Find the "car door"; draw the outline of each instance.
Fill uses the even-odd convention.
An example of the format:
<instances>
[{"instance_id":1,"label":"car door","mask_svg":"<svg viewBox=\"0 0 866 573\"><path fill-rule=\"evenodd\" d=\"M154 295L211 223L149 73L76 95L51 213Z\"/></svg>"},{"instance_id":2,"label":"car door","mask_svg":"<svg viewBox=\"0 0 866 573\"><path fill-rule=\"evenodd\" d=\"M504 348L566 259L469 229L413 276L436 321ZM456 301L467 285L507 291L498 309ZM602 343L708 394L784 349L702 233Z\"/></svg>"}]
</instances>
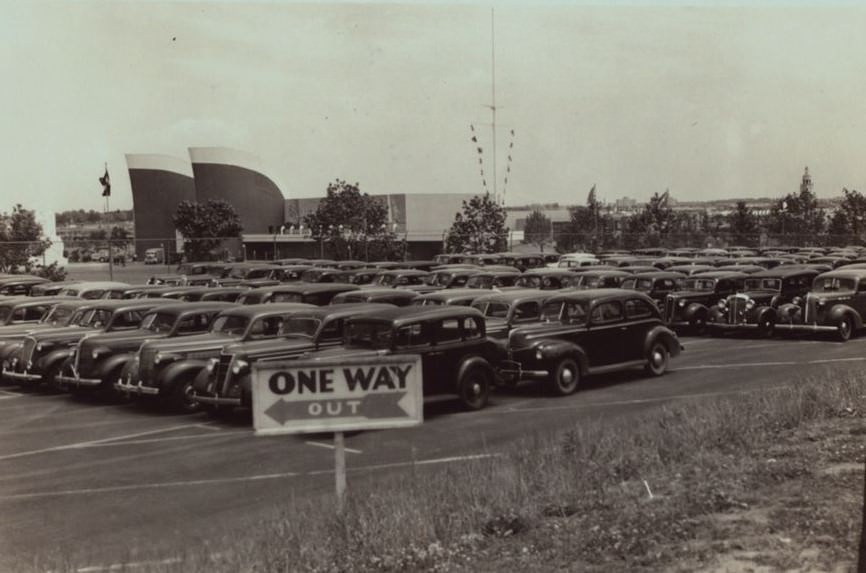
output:
<instances>
[{"instance_id":1,"label":"car door","mask_svg":"<svg viewBox=\"0 0 866 573\"><path fill-rule=\"evenodd\" d=\"M606 366L628 360L623 350L622 341L627 334L628 328L625 323L622 305L620 301L616 300L612 301L608 300L595 303L592 307L590 313L590 323L588 333L584 339L584 343L588 356L590 367Z\"/></svg>"},{"instance_id":2,"label":"car door","mask_svg":"<svg viewBox=\"0 0 866 573\"><path fill-rule=\"evenodd\" d=\"M394 339L394 348L396 354L419 354L422 359L422 366L423 388L425 394L432 393L438 385L440 376L438 371L443 353L439 351L433 343L433 336L431 332L434 325L427 321L420 321L401 326L395 330Z\"/></svg>"},{"instance_id":3,"label":"car door","mask_svg":"<svg viewBox=\"0 0 866 573\"><path fill-rule=\"evenodd\" d=\"M657 310L650 306L648 302L640 298L631 298L624 302L624 311L627 330L621 349L626 361L639 360L644 357L644 342L650 330L660 323L657 317Z\"/></svg>"}]
</instances>

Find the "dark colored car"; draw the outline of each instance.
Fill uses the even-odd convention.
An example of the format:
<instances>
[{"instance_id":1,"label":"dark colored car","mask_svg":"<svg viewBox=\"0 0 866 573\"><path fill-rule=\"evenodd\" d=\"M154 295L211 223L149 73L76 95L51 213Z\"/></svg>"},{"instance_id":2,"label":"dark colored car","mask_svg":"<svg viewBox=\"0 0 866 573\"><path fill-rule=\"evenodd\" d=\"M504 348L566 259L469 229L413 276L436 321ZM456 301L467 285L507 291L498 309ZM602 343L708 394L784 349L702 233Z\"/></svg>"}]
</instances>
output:
<instances>
[{"instance_id":1,"label":"dark colored car","mask_svg":"<svg viewBox=\"0 0 866 573\"><path fill-rule=\"evenodd\" d=\"M87 335L102 332L126 331L136 329L144 315L149 309L171 302L164 299L142 299L138 300L103 300L97 304L79 309L70 321L68 326L41 330L29 333L24 339L20 348L10 357L4 360L3 373L4 380L21 383L44 383L53 384L65 360L70 357L76 344Z\"/></svg>"},{"instance_id":2,"label":"dark colored car","mask_svg":"<svg viewBox=\"0 0 866 573\"><path fill-rule=\"evenodd\" d=\"M218 357L211 358L204 373L197 378L194 384L194 397L200 404L216 408L247 407L251 405L250 365L255 362L295 359L306 353L340 345L343 341L345 320L354 317L378 313L395 307L385 304L346 304L335 306L312 308L294 312L284 320L275 339L255 341L240 341L224 346Z\"/></svg>"},{"instance_id":3,"label":"dark colored car","mask_svg":"<svg viewBox=\"0 0 866 573\"><path fill-rule=\"evenodd\" d=\"M397 269L399 270L383 271L379 272L376 278L369 286L382 287L387 287L410 288L413 290L419 290L428 289L426 285L426 281L430 274L429 272L415 269Z\"/></svg>"},{"instance_id":4,"label":"dark colored car","mask_svg":"<svg viewBox=\"0 0 866 573\"><path fill-rule=\"evenodd\" d=\"M25 296L30 294L31 290L34 286L51 282L47 279L38 277L22 276L14 277L0 278L0 296Z\"/></svg>"},{"instance_id":5,"label":"dark colored car","mask_svg":"<svg viewBox=\"0 0 866 573\"><path fill-rule=\"evenodd\" d=\"M710 308L707 327L711 334L719 334L725 331L754 331L763 336L771 336L778 321L777 311L780 306L791 303L796 299L806 296L811 287L813 281L819 272L815 270L784 265L773 269L753 274L745 278L743 292L733 294L719 300L718 304Z\"/></svg>"},{"instance_id":6,"label":"dark colored car","mask_svg":"<svg viewBox=\"0 0 866 573\"><path fill-rule=\"evenodd\" d=\"M544 301L555 294L548 291L540 291L536 289L529 289L525 290L514 290L506 292L489 294L479 297L473 301L471 307L478 309L485 317L487 336L493 338L506 338L511 329L522 325L540 321L542 317L541 312Z\"/></svg>"},{"instance_id":7,"label":"dark colored car","mask_svg":"<svg viewBox=\"0 0 866 573\"><path fill-rule=\"evenodd\" d=\"M483 271L476 267L471 267L459 268L451 267L433 271L429 276L427 280L427 286L435 288L448 289L465 287L470 277Z\"/></svg>"},{"instance_id":8,"label":"dark colored car","mask_svg":"<svg viewBox=\"0 0 866 573\"><path fill-rule=\"evenodd\" d=\"M394 269L380 268L376 267L374 268L366 268L347 271L342 271L343 278L344 279L338 282L345 282L358 285L369 285L373 284L380 273L386 270L392 270Z\"/></svg>"},{"instance_id":9,"label":"dark colored car","mask_svg":"<svg viewBox=\"0 0 866 573\"><path fill-rule=\"evenodd\" d=\"M687 277L684 282L681 290L670 294L665 298L663 317L666 324L672 327L689 327L694 333L701 334L705 333L709 312L709 308L720 300L743 290L745 280L749 275L740 273L716 270L711 272L701 273Z\"/></svg>"},{"instance_id":10,"label":"dark colored car","mask_svg":"<svg viewBox=\"0 0 866 573\"><path fill-rule=\"evenodd\" d=\"M577 273L580 278L579 282L574 285L581 289L618 288L625 279L634 276L632 273L619 269L613 269L609 270L596 270Z\"/></svg>"},{"instance_id":11,"label":"dark colored car","mask_svg":"<svg viewBox=\"0 0 866 573\"><path fill-rule=\"evenodd\" d=\"M29 321L17 323L13 322L0 327L0 363L7 362L4 368L8 365L7 359L11 358L14 353L21 348L25 336L32 332L54 328L68 326L76 315L77 311L94 306L98 302L72 298L52 304L51 308L36 324Z\"/></svg>"},{"instance_id":12,"label":"dark colored car","mask_svg":"<svg viewBox=\"0 0 866 573\"><path fill-rule=\"evenodd\" d=\"M468 279L465 286L468 288L483 289L490 289L508 287L514 286L521 274L519 271L490 271L485 269L480 272L473 275Z\"/></svg>"},{"instance_id":13,"label":"dark colored car","mask_svg":"<svg viewBox=\"0 0 866 573\"><path fill-rule=\"evenodd\" d=\"M127 362L115 386L118 391L129 394L163 398L171 408L184 411L194 411L198 405L193 399L193 385L196 378L205 368L209 359L219 356L220 350L227 344L238 341L265 340L277 337L285 320L295 312L314 309L310 304L277 304L253 305L227 308L215 317L206 333L190 336L180 340L158 340L148 341L141 345L133 359Z\"/></svg>"},{"instance_id":14,"label":"dark colored car","mask_svg":"<svg viewBox=\"0 0 866 573\"><path fill-rule=\"evenodd\" d=\"M34 285L31 289L28 296L34 297L47 296L57 296L65 288L78 284L80 281L62 281L60 282L46 282Z\"/></svg>"},{"instance_id":15,"label":"dark colored car","mask_svg":"<svg viewBox=\"0 0 866 573\"><path fill-rule=\"evenodd\" d=\"M322 268L314 267L303 272L301 276L301 281L308 283L347 283L351 284L347 278L347 271L356 270L354 269Z\"/></svg>"},{"instance_id":16,"label":"dark colored car","mask_svg":"<svg viewBox=\"0 0 866 573\"><path fill-rule=\"evenodd\" d=\"M384 288L374 288L344 292L337 295L331 300L331 305L359 303L378 303L391 304L395 306L406 306L412 303L419 296L416 292L404 289Z\"/></svg>"},{"instance_id":17,"label":"dark colored car","mask_svg":"<svg viewBox=\"0 0 866 573\"><path fill-rule=\"evenodd\" d=\"M574 287L580 282L580 274L567 269L553 268L536 268L525 271L516 281L513 288L520 289L535 288L543 290L556 290Z\"/></svg>"},{"instance_id":18,"label":"dark colored car","mask_svg":"<svg viewBox=\"0 0 866 573\"><path fill-rule=\"evenodd\" d=\"M378 313L347 319L343 346L310 354L309 359L330 360L342 358L371 358L392 354L415 354L421 356L424 395L455 394L466 409L477 410L486 406L495 376L493 365L503 358L503 347L486 336L484 318L476 309L459 306L411 306L384 310Z\"/></svg>"},{"instance_id":19,"label":"dark colored car","mask_svg":"<svg viewBox=\"0 0 866 573\"><path fill-rule=\"evenodd\" d=\"M500 364L500 374L504 380L515 382L522 380L543 380L554 395L567 395L576 391L582 377L643 366L652 376L660 376L666 371L670 357L678 355L682 348L675 333L664 325L654 301L644 294L634 291L617 289L584 290L554 295L545 302L542 313L545 322L513 329L508 338L508 358Z\"/></svg>"},{"instance_id":20,"label":"dark colored car","mask_svg":"<svg viewBox=\"0 0 866 573\"><path fill-rule=\"evenodd\" d=\"M129 331L103 333L86 337L79 341L72 354L56 377L57 385L73 391L86 391L111 394L125 364L133 358L134 354L144 342L158 339L190 336L207 332L210 324L215 315L231 305L224 302L189 302L180 304L168 304L152 310L145 314L137 328Z\"/></svg>"},{"instance_id":21,"label":"dark colored car","mask_svg":"<svg viewBox=\"0 0 866 573\"><path fill-rule=\"evenodd\" d=\"M235 302L239 296L249 290L248 287L236 286L234 287L201 287L188 290L179 297L179 300L190 302L209 301Z\"/></svg>"},{"instance_id":22,"label":"dark colored car","mask_svg":"<svg viewBox=\"0 0 866 573\"><path fill-rule=\"evenodd\" d=\"M866 314L866 269L854 269L840 268L817 276L813 281L811 290L805 298L797 298L789 304L781 305L778 311L778 320L774 328L778 331L822 332L832 333L841 341L847 341L858 330L863 328Z\"/></svg>"},{"instance_id":23,"label":"dark colored car","mask_svg":"<svg viewBox=\"0 0 866 573\"><path fill-rule=\"evenodd\" d=\"M358 290L359 286L339 283L331 284L313 284L299 283L286 285L253 289L244 293L237 299L238 303L246 305L255 304L288 302L293 303L304 303L322 306L329 304L334 296L343 292Z\"/></svg>"},{"instance_id":24,"label":"dark colored car","mask_svg":"<svg viewBox=\"0 0 866 573\"><path fill-rule=\"evenodd\" d=\"M412 304L416 306L441 306L445 305L470 306L473 301L479 297L488 294L493 291L473 288L465 288L461 289L445 289L422 295L413 300Z\"/></svg>"},{"instance_id":25,"label":"dark colored car","mask_svg":"<svg viewBox=\"0 0 866 573\"><path fill-rule=\"evenodd\" d=\"M666 270L670 272L678 272L688 276L706 272L710 272L718 270L716 266L710 265L686 264L676 265L667 268Z\"/></svg>"},{"instance_id":26,"label":"dark colored car","mask_svg":"<svg viewBox=\"0 0 866 573\"><path fill-rule=\"evenodd\" d=\"M680 289L684 281L684 275L680 273L661 271L657 271L638 274L624 279L620 285L620 288L640 291L651 297L659 306L663 306L664 299L667 295Z\"/></svg>"},{"instance_id":27,"label":"dark colored car","mask_svg":"<svg viewBox=\"0 0 866 573\"><path fill-rule=\"evenodd\" d=\"M127 283L108 281L95 281L91 282L81 282L68 286L58 293L59 296L68 296L86 299L118 299L122 298L122 293L126 291L131 286Z\"/></svg>"}]
</instances>

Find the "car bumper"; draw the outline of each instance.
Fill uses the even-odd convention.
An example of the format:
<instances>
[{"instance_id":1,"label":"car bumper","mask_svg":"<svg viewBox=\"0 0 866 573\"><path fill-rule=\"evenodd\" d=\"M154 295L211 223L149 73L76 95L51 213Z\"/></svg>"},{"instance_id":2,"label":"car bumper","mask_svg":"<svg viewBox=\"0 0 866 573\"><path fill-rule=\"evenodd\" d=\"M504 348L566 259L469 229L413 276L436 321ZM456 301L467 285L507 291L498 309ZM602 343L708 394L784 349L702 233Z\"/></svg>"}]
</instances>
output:
<instances>
[{"instance_id":1,"label":"car bumper","mask_svg":"<svg viewBox=\"0 0 866 573\"><path fill-rule=\"evenodd\" d=\"M55 380L62 385L77 387L95 387L102 384L102 380L100 379L83 378L75 376L58 375Z\"/></svg>"},{"instance_id":2,"label":"car bumper","mask_svg":"<svg viewBox=\"0 0 866 573\"><path fill-rule=\"evenodd\" d=\"M548 370L538 369L524 369L520 362L508 360L504 360L500 364L498 371L500 377L505 380L511 380L542 379L547 378L550 374Z\"/></svg>"},{"instance_id":3,"label":"car bumper","mask_svg":"<svg viewBox=\"0 0 866 573\"><path fill-rule=\"evenodd\" d=\"M41 381L43 375L39 373L21 372L10 370L2 370L2 377L9 380L26 382Z\"/></svg>"},{"instance_id":4,"label":"car bumper","mask_svg":"<svg viewBox=\"0 0 866 573\"><path fill-rule=\"evenodd\" d=\"M114 384L115 389L121 392L130 394L149 395L158 395L160 392L160 388L156 387L144 386L141 381L136 383L119 381Z\"/></svg>"},{"instance_id":5,"label":"car bumper","mask_svg":"<svg viewBox=\"0 0 866 573\"><path fill-rule=\"evenodd\" d=\"M222 406L234 406L239 407L242 405L240 397L235 398L219 397L221 396L199 394L195 393L193 397L195 401L205 405Z\"/></svg>"},{"instance_id":6,"label":"car bumper","mask_svg":"<svg viewBox=\"0 0 866 573\"><path fill-rule=\"evenodd\" d=\"M706 324L708 328L722 330L755 330L759 328L759 324L749 323L738 323L734 324L726 323L714 322L710 322Z\"/></svg>"},{"instance_id":7,"label":"car bumper","mask_svg":"<svg viewBox=\"0 0 866 573\"><path fill-rule=\"evenodd\" d=\"M785 323L778 323L774 326L776 330L794 331L801 332L835 332L839 329L834 325L801 324Z\"/></svg>"}]
</instances>

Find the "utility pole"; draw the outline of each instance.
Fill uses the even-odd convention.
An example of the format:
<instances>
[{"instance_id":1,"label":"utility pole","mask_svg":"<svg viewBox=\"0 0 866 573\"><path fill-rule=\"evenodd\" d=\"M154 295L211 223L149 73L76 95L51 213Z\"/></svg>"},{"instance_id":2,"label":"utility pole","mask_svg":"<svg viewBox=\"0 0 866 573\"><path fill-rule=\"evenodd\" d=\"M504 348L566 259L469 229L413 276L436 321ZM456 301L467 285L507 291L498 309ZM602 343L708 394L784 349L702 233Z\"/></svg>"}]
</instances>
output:
<instances>
[{"instance_id":1,"label":"utility pole","mask_svg":"<svg viewBox=\"0 0 866 573\"><path fill-rule=\"evenodd\" d=\"M498 185L497 156L496 105L496 87L495 64L495 29L494 8L491 8L491 94L492 130L493 162L493 177L494 199L499 204ZM504 205L504 196L501 202Z\"/></svg>"}]
</instances>

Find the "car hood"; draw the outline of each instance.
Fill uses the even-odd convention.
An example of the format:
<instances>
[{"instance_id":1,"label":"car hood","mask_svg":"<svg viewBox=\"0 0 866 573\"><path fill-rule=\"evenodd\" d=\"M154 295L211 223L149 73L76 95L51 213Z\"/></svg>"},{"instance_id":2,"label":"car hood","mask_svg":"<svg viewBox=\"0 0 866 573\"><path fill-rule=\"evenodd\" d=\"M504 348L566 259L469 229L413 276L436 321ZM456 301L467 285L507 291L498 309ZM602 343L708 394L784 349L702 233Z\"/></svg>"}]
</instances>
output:
<instances>
[{"instance_id":1,"label":"car hood","mask_svg":"<svg viewBox=\"0 0 866 573\"><path fill-rule=\"evenodd\" d=\"M747 299L751 299L757 301L770 300L774 297L779 294L777 291L763 290L759 290L755 291L747 291L730 295L726 298L730 300L738 298Z\"/></svg>"},{"instance_id":2,"label":"car hood","mask_svg":"<svg viewBox=\"0 0 866 573\"><path fill-rule=\"evenodd\" d=\"M710 297L711 298L717 296L714 291L679 291L666 295L676 300L683 299L694 299Z\"/></svg>"},{"instance_id":3,"label":"car hood","mask_svg":"<svg viewBox=\"0 0 866 573\"><path fill-rule=\"evenodd\" d=\"M35 331L27 335L33 338L38 342L68 340L72 340L83 337L89 334L101 332L103 330L86 327L70 326L72 327L49 328Z\"/></svg>"},{"instance_id":4,"label":"car hood","mask_svg":"<svg viewBox=\"0 0 866 573\"><path fill-rule=\"evenodd\" d=\"M273 353L290 353L294 351L306 350L315 348L315 343L313 339L306 337L293 336L251 341L235 342L223 346L223 354L242 354L248 356L253 356L265 355Z\"/></svg>"},{"instance_id":5,"label":"car hood","mask_svg":"<svg viewBox=\"0 0 866 573\"><path fill-rule=\"evenodd\" d=\"M28 324L22 324L8 325L0 327L0 340L16 339L24 336L31 332L40 331L51 329L62 328L51 324L37 323L30 323Z\"/></svg>"},{"instance_id":6,"label":"car hood","mask_svg":"<svg viewBox=\"0 0 866 573\"><path fill-rule=\"evenodd\" d=\"M339 346L319 351L311 352L301 358L305 360L322 361L327 361L339 359L345 359L349 360L361 358L369 358L393 354L391 350L379 350L356 348L348 348Z\"/></svg>"},{"instance_id":7,"label":"car hood","mask_svg":"<svg viewBox=\"0 0 866 573\"><path fill-rule=\"evenodd\" d=\"M88 347L105 346L116 348L134 346L137 348L143 342L154 339L161 339L166 337L166 333L155 333L149 330L141 329L137 329L129 331L119 331L97 334L86 337L86 343Z\"/></svg>"},{"instance_id":8,"label":"car hood","mask_svg":"<svg viewBox=\"0 0 866 573\"><path fill-rule=\"evenodd\" d=\"M180 337L174 337L151 341L146 343L146 347L150 350L181 354L203 350L212 349L220 349L226 344L231 341L236 340L236 337L222 334L206 333L202 334Z\"/></svg>"}]
</instances>

